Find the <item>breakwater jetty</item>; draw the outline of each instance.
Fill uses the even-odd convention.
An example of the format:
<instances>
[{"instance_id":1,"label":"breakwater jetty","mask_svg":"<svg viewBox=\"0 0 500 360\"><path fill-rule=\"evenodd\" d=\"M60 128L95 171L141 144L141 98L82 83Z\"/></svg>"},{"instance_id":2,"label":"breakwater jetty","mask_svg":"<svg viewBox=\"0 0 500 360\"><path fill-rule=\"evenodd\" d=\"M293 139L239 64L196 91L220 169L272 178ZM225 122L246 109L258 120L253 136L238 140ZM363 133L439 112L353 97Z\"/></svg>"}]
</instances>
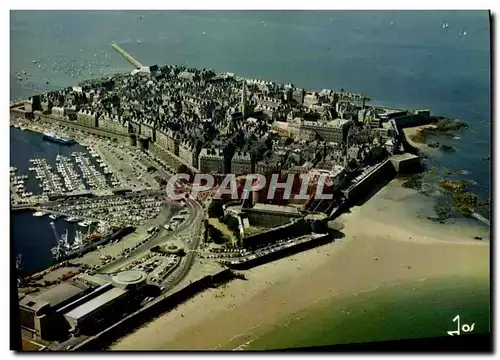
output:
<instances>
[{"instance_id":1,"label":"breakwater jetty","mask_svg":"<svg viewBox=\"0 0 500 360\"><path fill-rule=\"evenodd\" d=\"M490 220L486 218L480 214L476 212L473 212L471 216L487 225L488 226L490 226Z\"/></svg>"},{"instance_id":2,"label":"breakwater jetty","mask_svg":"<svg viewBox=\"0 0 500 360\"><path fill-rule=\"evenodd\" d=\"M115 43L112 43L111 46L121 55L135 67L138 69L142 68L143 66L142 64L125 51Z\"/></svg>"}]
</instances>

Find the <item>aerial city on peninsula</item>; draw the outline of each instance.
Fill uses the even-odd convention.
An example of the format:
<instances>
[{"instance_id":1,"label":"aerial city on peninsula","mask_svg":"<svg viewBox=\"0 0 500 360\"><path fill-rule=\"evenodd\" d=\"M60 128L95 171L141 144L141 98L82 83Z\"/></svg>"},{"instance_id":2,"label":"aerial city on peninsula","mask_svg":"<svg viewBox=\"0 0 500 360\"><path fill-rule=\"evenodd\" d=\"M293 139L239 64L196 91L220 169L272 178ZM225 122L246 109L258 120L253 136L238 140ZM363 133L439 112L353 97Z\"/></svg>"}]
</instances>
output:
<instances>
[{"instance_id":1,"label":"aerial city on peninsula","mask_svg":"<svg viewBox=\"0 0 500 360\"><path fill-rule=\"evenodd\" d=\"M244 279L247 270L302 252L312 251L343 237L334 220L354 206L361 205L379 189L397 176L411 175L423 170L418 138L432 132L454 130L467 126L456 120L435 116L427 109L406 110L372 106L368 96L339 89L310 90L293 83L280 84L268 80L245 78L232 73L174 65L143 65L114 42L111 47L134 67L133 71L82 82L78 85L39 94L10 103L10 123L16 130L40 134L42 141L55 144L61 148L55 159L31 157L26 173L10 165L11 212L32 211L35 217L46 218L53 238L52 263L43 271L25 274L22 254L17 257L19 305L23 346L48 350L104 349L121 337L208 288L216 288L235 279ZM455 203L461 213L488 221L476 212L477 198L466 198ZM416 135L407 136L404 128L430 125ZM443 187L458 192L456 183L444 183ZM70 224L75 231L62 230L58 223Z\"/></svg>"}]
</instances>

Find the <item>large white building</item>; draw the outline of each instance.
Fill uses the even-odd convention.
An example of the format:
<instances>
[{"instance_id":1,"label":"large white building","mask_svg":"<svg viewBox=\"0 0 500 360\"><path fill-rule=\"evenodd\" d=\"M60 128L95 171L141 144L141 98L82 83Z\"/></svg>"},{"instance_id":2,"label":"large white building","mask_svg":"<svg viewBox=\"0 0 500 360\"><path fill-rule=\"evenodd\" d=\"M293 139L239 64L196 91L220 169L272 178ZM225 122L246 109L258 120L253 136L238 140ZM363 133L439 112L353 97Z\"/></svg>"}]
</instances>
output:
<instances>
[{"instance_id":1,"label":"large white building","mask_svg":"<svg viewBox=\"0 0 500 360\"><path fill-rule=\"evenodd\" d=\"M353 124L352 120L340 119L336 119L331 121L327 122L303 121L300 126L301 133L311 131L318 133L322 137L324 141L329 142L333 142L341 144L346 142L348 130Z\"/></svg>"}]
</instances>

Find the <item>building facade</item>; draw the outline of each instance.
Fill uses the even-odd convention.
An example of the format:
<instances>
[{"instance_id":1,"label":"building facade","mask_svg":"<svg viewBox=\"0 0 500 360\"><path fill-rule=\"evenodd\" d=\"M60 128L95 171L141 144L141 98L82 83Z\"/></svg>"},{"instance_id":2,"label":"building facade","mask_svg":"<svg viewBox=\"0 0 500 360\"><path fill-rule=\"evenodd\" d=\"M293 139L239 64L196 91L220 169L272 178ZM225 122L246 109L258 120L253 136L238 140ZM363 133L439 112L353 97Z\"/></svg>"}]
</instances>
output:
<instances>
[{"instance_id":1,"label":"building facade","mask_svg":"<svg viewBox=\"0 0 500 360\"><path fill-rule=\"evenodd\" d=\"M236 152L233 157L231 163L231 173L236 175L247 174L252 172L252 161L250 153L238 152Z\"/></svg>"},{"instance_id":2,"label":"building facade","mask_svg":"<svg viewBox=\"0 0 500 360\"><path fill-rule=\"evenodd\" d=\"M329 122L325 122L303 121L300 126L301 134L305 134L309 131L316 132L324 141L329 142L334 142L340 144L346 143L348 130L352 126L353 122L350 120L341 119L337 119Z\"/></svg>"},{"instance_id":3,"label":"building facade","mask_svg":"<svg viewBox=\"0 0 500 360\"><path fill-rule=\"evenodd\" d=\"M96 117L94 112L89 110L81 110L76 114L77 116L77 122L82 125L90 127L95 127L97 126L97 122Z\"/></svg>"},{"instance_id":4,"label":"building facade","mask_svg":"<svg viewBox=\"0 0 500 360\"><path fill-rule=\"evenodd\" d=\"M198 157L194 148L191 143L187 142L183 142L183 143L179 145L179 155L178 155L182 162L187 165L196 168L198 168Z\"/></svg>"},{"instance_id":5,"label":"building facade","mask_svg":"<svg viewBox=\"0 0 500 360\"><path fill-rule=\"evenodd\" d=\"M200 150L199 159L199 168L200 172L205 173L211 173L220 174L224 173L225 163L224 157L221 149L212 149L204 148Z\"/></svg>"},{"instance_id":6,"label":"building facade","mask_svg":"<svg viewBox=\"0 0 500 360\"><path fill-rule=\"evenodd\" d=\"M99 118L97 123L99 128L105 131L108 131L125 136L129 134L128 122L123 122L119 119L117 115L110 117L104 115Z\"/></svg>"}]
</instances>

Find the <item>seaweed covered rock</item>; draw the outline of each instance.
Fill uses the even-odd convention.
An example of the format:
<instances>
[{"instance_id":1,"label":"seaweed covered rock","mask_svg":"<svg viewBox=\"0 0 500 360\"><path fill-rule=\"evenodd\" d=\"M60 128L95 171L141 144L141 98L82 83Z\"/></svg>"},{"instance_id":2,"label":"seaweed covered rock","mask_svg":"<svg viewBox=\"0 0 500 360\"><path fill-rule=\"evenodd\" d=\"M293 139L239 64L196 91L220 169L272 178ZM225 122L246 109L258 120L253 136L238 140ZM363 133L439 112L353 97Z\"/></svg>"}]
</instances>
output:
<instances>
[{"instance_id":1,"label":"seaweed covered rock","mask_svg":"<svg viewBox=\"0 0 500 360\"><path fill-rule=\"evenodd\" d=\"M467 181L463 180L455 180L443 179L438 181L438 185L442 188L449 191L454 192L466 192L467 190Z\"/></svg>"},{"instance_id":2,"label":"seaweed covered rock","mask_svg":"<svg viewBox=\"0 0 500 360\"><path fill-rule=\"evenodd\" d=\"M451 195L454 207L456 208L457 212L463 215L469 216L478 208L486 206L489 206L489 202L480 200L477 195L473 193L468 189L467 185L468 181L462 180L443 180L438 181L439 186L448 191Z\"/></svg>"},{"instance_id":3,"label":"seaweed covered rock","mask_svg":"<svg viewBox=\"0 0 500 360\"><path fill-rule=\"evenodd\" d=\"M410 178L403 182L401 186L405 188L408 188L416 190L421 190L422 188L422 176L421 174L417 174L410 177Z\"/></svg>"},{"instance_id":4,"label":"seaweed covered rock","mask_svg":"<svg viewBox=\"0 0 500 360\"><path fill-rule=\"evenodd\" d=\"M457 131L455 130L465 129L469 127L469 126L465 121L456 119L442 117L438 117L436 122L434 122L435 127L433 131L440 132Z\"/></svg>"},{"instance_id":5,"label":"seaweed covered rock","mask_svg":"<svg viewBox=\"0 0 500 360\"><path fill-rule=\"evenodd\" d=\"M451 132L463 129L466 129L470 126L462 120L448 118L442 117L436 117L430 126L426 126L418 130L416 134L410 136L411 140L418 143L425 143L426 137L430 135L439 136L454 136ZM439 141L429 145L430 146L436 148L440 146Z\"/></svg>"},{"instance_id":6,"label":"seaweed covered rock","mask_svg":"<svg viewBox=\"0 0 500 360\"><path fill-rule=\"evenodd\" d=\"M456 152L456 150L453 146L445 145L441 145L440 148L443 152L447 152L451 153L452 152Z\"/></svg>"}]
</instances>

